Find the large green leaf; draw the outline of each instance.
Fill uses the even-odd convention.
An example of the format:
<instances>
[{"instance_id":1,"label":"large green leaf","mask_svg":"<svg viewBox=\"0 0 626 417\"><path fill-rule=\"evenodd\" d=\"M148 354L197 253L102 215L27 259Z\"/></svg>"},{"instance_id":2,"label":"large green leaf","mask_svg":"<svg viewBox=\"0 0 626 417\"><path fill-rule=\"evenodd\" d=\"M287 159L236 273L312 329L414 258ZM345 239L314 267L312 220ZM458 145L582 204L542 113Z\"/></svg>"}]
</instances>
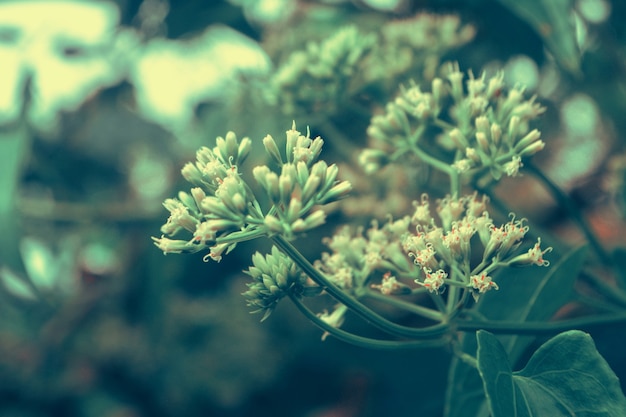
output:
<instances>
[{"instance_id":1,"label":"large green leaf","mask_svg":"<svg viewBox=\"0 0 626 417\"><path fill-rule=\"evenodd\" d=\"M495 336L485 331L477 331L478 354L477 352L478 369L481 376L492 417L558 417L563 416L592 417L623 417L626 413L626 398L621 390L618 378L596 349L592 338L584 332L573 330L558 335L548 341L535 352L524 369L518 372L512 372L505 349Z\"/></svg>"},{"instance_id":2,"label":"large green leaf","mask_svg":"<svg viewBox=\"0 0 626 417\"><path fill-rule=\"evenodd\" d=\"M551 259L561 259L549 267L541 269L531 268L508 269L497 278L499 291L486 294L475 308L486 319L526 322L548 320L564 305L571 300L573 285L586 258L587 247L579 247L562 256L556 250L549 255ZM487 413L481 379L475 369L454 357L450 367L445 417L485 416ZM514 364L534 338L527 336L505 335L500 337L508 357ZM462 351L473 356L477 348L475 336L467 334L462 338Z\"/></svg>"},{"instance_id":3,"label":"large green leaf","mask_svg":"<svg viewBox=\"0 0 626 417\"><path fill-rule=\"evenodd\" d=\"M521 270L517 269L508 271L499 278L500 291L494 296L485 299L479 307L479 311L486 317L492 320L502 319L523 322L548 320L562 307L572 299L574 284L587 257L588 246L582 246L567 253L549 267L542 270L536 275L529 275L532 269ZM523 336L511 335L500 338L512 363L515 363L535 337L529 336Z\"/></svg>"},{"instance_id":4,"label":"large green leaf","mask_svg":"<svg viewBox=\"0 0 626 417\"><path fill-rule=\"evenodd\" d=\"M542 38L547 48L553 55L558 63L564 68L574 74L579 74L580 60L581 55L576 36L576 28L573 16L573 0L499 0L504 6L508 8L519 17L527 22Z\"/></svg>"}]
</instances>

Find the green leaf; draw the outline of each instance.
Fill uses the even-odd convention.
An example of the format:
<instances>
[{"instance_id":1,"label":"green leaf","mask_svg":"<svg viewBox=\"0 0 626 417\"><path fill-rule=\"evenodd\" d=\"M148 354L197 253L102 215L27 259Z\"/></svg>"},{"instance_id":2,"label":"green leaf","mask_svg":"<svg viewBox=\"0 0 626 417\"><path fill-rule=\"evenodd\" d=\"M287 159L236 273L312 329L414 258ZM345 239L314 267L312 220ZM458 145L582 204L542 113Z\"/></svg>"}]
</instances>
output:
<instances>
[{"instance_id":1,"label":"green leaf","mask_svg":"<svg viewBox=\"0 0 626 417\"><path fill-rule=\"evenodd\" d=\"M9 269L5 267L0 267L0 281L7 292L13 296L21 299L31 301L37 299L37 296L32 287L25 278L17 275Z\"/></svg>"},{"instance_id":2,"label":"green leaf","mask_svg":"<svg viewBox=\"0 0 626 417\"><path fill-rule=\"evenodd\" d=\"M26 271L31 282L39 289L48 290L52 288L58 275L58 263L50 249L42 242L37 239L29 237L24 237L20 243L20 249Z\"/></svg>"},{"instance_id":3,"label":"green leaf","mask_svg":"<svg viewBox=\"0 0 626 417\"><path fill-rule=\"evenodd\" d=\"M621 289L626 290L626 248L619 247L614 250L611 256L617 270L616 277L618 285Z\"/></svg>"},{"instance_id":4,"label":"green leaf","mask_svg":"<svg viewBox=\"0 0 626 417\"><path fill-rule=\"evenodd\" d=\"M482 297L475 309L484 317L491 320L507 320L523 322L548 320L564 305L570 300L574 283L587 255L587 247L583 246L575 249L562 256L555 250L550 255L551 259L561 259L546 269L526 268L508 269L496 278L500 289ZM484 394L480 378L476 370L454 357L450 367L445 417L482 416L488 414L484 404ZM530 336L507 335L500 338L511 361L515 363L534 338ZM475 336L467 334L463 338L461 344L462 351L471 355L475 354L477 348Z\"/></svg>"},{"instance_id":5,"label":"green leaf","mask_svg":"<svg viewBox=\"0 0 626 417\"><path fill-rule=\"evenodd\" d=\"M548 416L552 417L569 416L585 417L586 416L623 417L626 409L626 398L621 390L618 378L596 349L592 338L584 332L573 330L558 335L548 341L535 352L524 369L518 372L512 372L504 347L495 336L485 331L477 331L478 352L477 356L479 372L481 376L491 412L493 417L533 417Z\"/></svg>"},{"instance_id":6,"label":"green leaf","mask_svg":"<svg viewBox=\"0 0 626 417\"><path fill-rule=\"evenodd\" d=\"M558 63L565 69L574 74L580 74L580 50L577 42L575 22L572 15L573 11L573 0L499 0L504 6L508 8L519 17L527 22L542 38L547 48L553 55Z\"/></svg>"},{"instance_id":7,"label":"green leaf","mask_svg":"<svg viewBox=\"0 0 626 417\"><path fill-rule=\"evenodd\" d=\"M574 284L587 257L588 246L581 246L570 251L559 259L558 253L553 252L550 257L559 261L550 266L541 270L533 269L521 269L507 270L507 274L502 274L497 281L500 286L500 291L494 296L485 299L479 309L485 316L493 320L512 320L521 322L549 320L558 310L571 300ZM500 338L512 363L516 362L535 337L529 336L523 336L511 335Z\"/></svg>"}]
</instances>

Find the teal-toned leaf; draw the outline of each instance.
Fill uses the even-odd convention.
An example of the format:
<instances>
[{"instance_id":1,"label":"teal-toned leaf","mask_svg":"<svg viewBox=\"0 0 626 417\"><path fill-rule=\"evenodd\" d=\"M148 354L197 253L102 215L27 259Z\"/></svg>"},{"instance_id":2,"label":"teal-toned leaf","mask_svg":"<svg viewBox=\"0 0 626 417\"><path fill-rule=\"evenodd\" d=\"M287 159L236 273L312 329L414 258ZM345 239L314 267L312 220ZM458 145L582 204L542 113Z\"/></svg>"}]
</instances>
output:
<instances>
[{"instance_id":1,"label":"teal-toned leaf","mask_svg":"<svg viewBox=\"0 0 626 417\"><path fill-rule=\"evenodd\" d=\"M626 412L626 398L621 390L618 378L597 350L591 337L584 332L573 330L558 335L548 341L535 352L524 369L518 372L512 372L504 347L495 336L485 331L477 332L478 351L477 356L479 372L482 378L487 399L493 417L540 417L544 416L557 417L575 416L580 417L623 417Z\"/></svg>"},{"instance_id":2,"label":"teal-toned leaf","mask_svg":"<svg viewBox=\"0 0 626 417\"><path fill-rule=\"evenodd\" d=\"M30 237L24 237L20 243L20 249L22 256L24 266L32 283L37 287L41 289L51 289L54 285L58 270L57 262L54 257L51 251L45 244L38 240Z\"/></svg>"},{"instance_id":3,"label":"teal-toned leaf","mask_svg":"<svg viewBox=\"0 0 626 417\"><path fill-rule=\"evenodd\" d=\"M493 297L485 298L483 305L479 305L479 310L484 316L494 320L512 320L521 322L549 320L557 311L572 299L574 284L587 257L588 250L587 246L582 246L571 251L559 258L557 253L552 253L550 258L559 260L547 268L540 269L530 268L508 270L497 279L501 291ZM511 335L500 338L512 363L515 363L534 338L530 336L523 336Z\"/></svg>"},{"instance_id":4,"label":"teal-toned leaf","mask_svg":"<svg viewBox=\"0 0 626 417\"><path fill-rule=\"evenodd\" d=\"M547 268L526 268L507 269L496 278L500 291L490 293L481 299L475 309L484 317L491 320L517 321L522 322L548 320L564 305L571 300L574 283L587 256L587 247L579 247L562 256L557 250L550 253L549 259L560 259ZM488 415L485 405L482 383L476 370L454 357L451 363L449 378L445 417L483 416ZM499 337L511 362L515 363L534 338L530 336L503 335ZM462 351L473 356L477 348L475 336L467 334L462 339Z\"/></svg>"},{"instance_id":5,"label":"teal-toned leaf","mask_svg":"<svg viewBox=\"0 0 626 417\"><path fill-rule=\"evenodd\" d=\"M0 281L7 292L13 296L23 300L35 300L37 297L31 285L23 278L17 275L7 268L0 268Z\"/></svg>"},{"instance_id":6,"label":"teal-toned leaf","mask_svg":"<svg viewBox=\"0 0 626 417\"><path fill-rule=\"evenodd\" d=\"M618 270L618 272L616 275L617 282L619 286L622 290L626 290L626 248L620 248L615 249L612 254L612 259Z\"/></svg>"},{"instance_id":7,"label":"teal-toned leaf","mask_svg":"<svg viewBox=\"0 0 626 417\"><path fill-rule=\"evenodd\" d=\"M478 349L477 352L478 370L483 383L486 398L493 417L502 416L510 417L515 416L521 417L516 412L516 408L515 399L523 397L513 381L513 373L508 358L507 354L503 346L494 335L485 331L477 331L476 336ZM521 414L525 416L528 414Z\"/></svg>"},{"instance_id":8,"label":"teal-toned leaf","mask_svg":"<svg viewBox=\"0 0 626 417\"><path fill-rule=\"evenodd\" d=\"M16 126L0 126L0 231L0 266L4 265L14 270L22 270L17 242L19 234L19 222L15 208L16 191L21 177L22 165L30 149L30 133L23 122Z\"/></svg>"},{"instance_id":9,"label":"teal-toned leaf","mask_svg":"<svg viewBox=\"0 0 626 417\"><path fill-rule=\"evenodd\" d=\"M573 17L573 0L499 0L504 6L508 8L519 17L527 22L542 38L547 48L563 68L574 74L580 74L581 53L577 41L575 23Z\"/></svg>"}]
</instances>

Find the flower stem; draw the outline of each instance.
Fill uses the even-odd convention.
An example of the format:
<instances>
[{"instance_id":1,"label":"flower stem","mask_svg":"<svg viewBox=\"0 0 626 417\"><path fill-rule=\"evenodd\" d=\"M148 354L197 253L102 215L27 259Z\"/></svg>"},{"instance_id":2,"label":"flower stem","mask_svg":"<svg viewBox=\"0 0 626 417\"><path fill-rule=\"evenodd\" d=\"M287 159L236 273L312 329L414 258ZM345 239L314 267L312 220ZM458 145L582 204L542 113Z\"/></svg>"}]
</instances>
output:
<instances>
[{"instance_id":1,"label":"flower stem","mask_svg":"<svg viewBox=\"0 0 626 417\"><path fill-rule=\"evenodd\" d=\"M527 322L505 321L474 321L458 320L456 323L456 329L460 331L469 331L486 330L493 333L500 334L532 335L547 334L553 334L568 330L585 328L607 324L622 323L626 323L626 313L620 313L616 314L609 314L603 315L548 322Z\"/></svg>"},{"instance_id":2,"label":"flower stem","mask_svg":"<svg viewBox=\"0 0 626 417\"><path fill-rule=\"evenodd\" d=\"M458 184L458 174L454 168L448 164L430 155L423 150L417 145L411 147L414 154L421 160L436 169L445 173L449 175L452 183L452 178L456 173L457 182Z\"/></svg>"},{"instance_id":3,"label":"flower stem","mask_svg":"<svg viewBox=\"0 0 626 417\"><path fill-rule=\"evenodd\" d=\"M326 332L340 340L361 347L374 349L391 350L425 348L438 347L444 345L449 342L444 338L429 340L383 340L365 337L356 335L330 325L322 320L307 307L297 296L290 292L289 296L291 300L303 315L313 322L317 326Z\"/></svg>"},{"instance_id":4,"label":"flower stem","mask_svg":"<svg viewBox=\"0 0 626 417\"><path fill-rule=\"evenodd\" d=\"M287 240L283 236L278 235L270 237L274 244L297 264L303 272L319 285L325 289L327 293L340 302L344 304L356 314L373 325L390 334L401 337L424 339L431 339L440 337L449 331L449 325L445 323L441 323L422 328L414 328L397 324L390 321L381 316L370 309L332 283L319 271Z\"/></svg>"},{"instance_id":5,"label":"flower stem","mask_svg":"<svg viewBox=\"0 0 626 417\"><path fill-rule=\"evenodd\" d=\"M406 301L395 297L382 294L378 292L367 289L363 291L362 297L373 299L390 305L395 307L421 316L439 322L444 321L444 316L438 311L412 303Z\"/></svg>"}]
</instances>

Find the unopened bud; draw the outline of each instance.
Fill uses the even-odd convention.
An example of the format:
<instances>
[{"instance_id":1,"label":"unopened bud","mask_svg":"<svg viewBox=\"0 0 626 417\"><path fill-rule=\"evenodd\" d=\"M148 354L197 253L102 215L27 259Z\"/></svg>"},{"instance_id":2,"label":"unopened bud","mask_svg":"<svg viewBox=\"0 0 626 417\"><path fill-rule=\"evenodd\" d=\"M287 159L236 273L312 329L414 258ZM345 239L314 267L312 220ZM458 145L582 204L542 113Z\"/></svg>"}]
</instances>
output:
<instances>
[{"instance_id":1,"label":"unopened bud","mask_svg":"<svg viewBox=\"0 0 626 417\"><path fill-rule=\"evenodd\" d=\"M202 174L195 164L190 162L185 164L181 171L183 178L189 182L193 184L199 185L202 181Z\"/></svg>"},{"instance_id":2,"label":"unopened bud","mask_svg":"<svg viewBox=\"0 0 626 417\"><path fill-rule=\"evenodd\" d=\"M488 118L485 116L480 116L476 118L475 123L475 124L477 131L486 134L490 131L490 124Z\"/></svg>"},{"instance_id":3,"label":"unopened bud","mask_svg":"<svg viewBox=\"0 0 626 417\"><path fill-rule=\"evenodd\" d=\"M279 234L284 232L285 230L283 223L276 217L272 215L266 215L264 219L264 224L268 229L270 232Z\"/></svg>"},{"instance_id":4,"label":"unopened bud","mask_svg":"<svg viewBox=\"0 0 626 417\"><path fill-rule=\"evenodd\" d=\"M453 128L448 134L450 138L458 149L463 149L467 148L469 144L467 140L461 131L457 128Z\"/></svg>"},{"instance_id":5,"label":"unopened bud","mask_svg":"<svg viewBox=\"0 0 626 417\"><path fill-rule=\"evenodd\" d=\"M499 124L496 123L492 123L490 128L491 138L493 142L496 146L499 145L502 134L502 130Z\"/></svg>"},{"instance_id":6,"label":"unopened bud","mask_svg":"<svg viewBox=\"0 0 626 417\"><path fill-rule=\"evenodd\" d=\"M537 141L539 142L535 142L528 146L519 153L522 156L529 156L534 154L544 149L545 145L545 142L541 141Z\"/></svg>"},{"instance_id":7,"label":"unopened bud","mask_svg":"<svg viewBox=\"0 0 626 417\"><path fill-rule=\"evenodd\" d=\"M272 158L277 164L281 165L284 163L280 154L280 152L275 141L271 135L267 135L263 140L263 144L266 151Z\"/></svg>"},{"instance_id":8,"label":"unopened bud","mask_svg":"<svg viewBox=\"0 0 626 417\"><path fill-rule=\"evenodd\" d=\"M480 131L475 134L476 140L481 150L486 153L489 153L489 143L487 137L485 133Z\"/></svg>"},{"instance_id":9,"label":"unopened bud","mask_svg":"<svg viewBox=\"0 0 626 417\"><path fill-rule=\"evenodd\" d=\"M540 139L541 134L538 129L534 129L531 131L522 138L516 145L516 149L524 149L527 147Z\"/></svg>"}]
</instances>

